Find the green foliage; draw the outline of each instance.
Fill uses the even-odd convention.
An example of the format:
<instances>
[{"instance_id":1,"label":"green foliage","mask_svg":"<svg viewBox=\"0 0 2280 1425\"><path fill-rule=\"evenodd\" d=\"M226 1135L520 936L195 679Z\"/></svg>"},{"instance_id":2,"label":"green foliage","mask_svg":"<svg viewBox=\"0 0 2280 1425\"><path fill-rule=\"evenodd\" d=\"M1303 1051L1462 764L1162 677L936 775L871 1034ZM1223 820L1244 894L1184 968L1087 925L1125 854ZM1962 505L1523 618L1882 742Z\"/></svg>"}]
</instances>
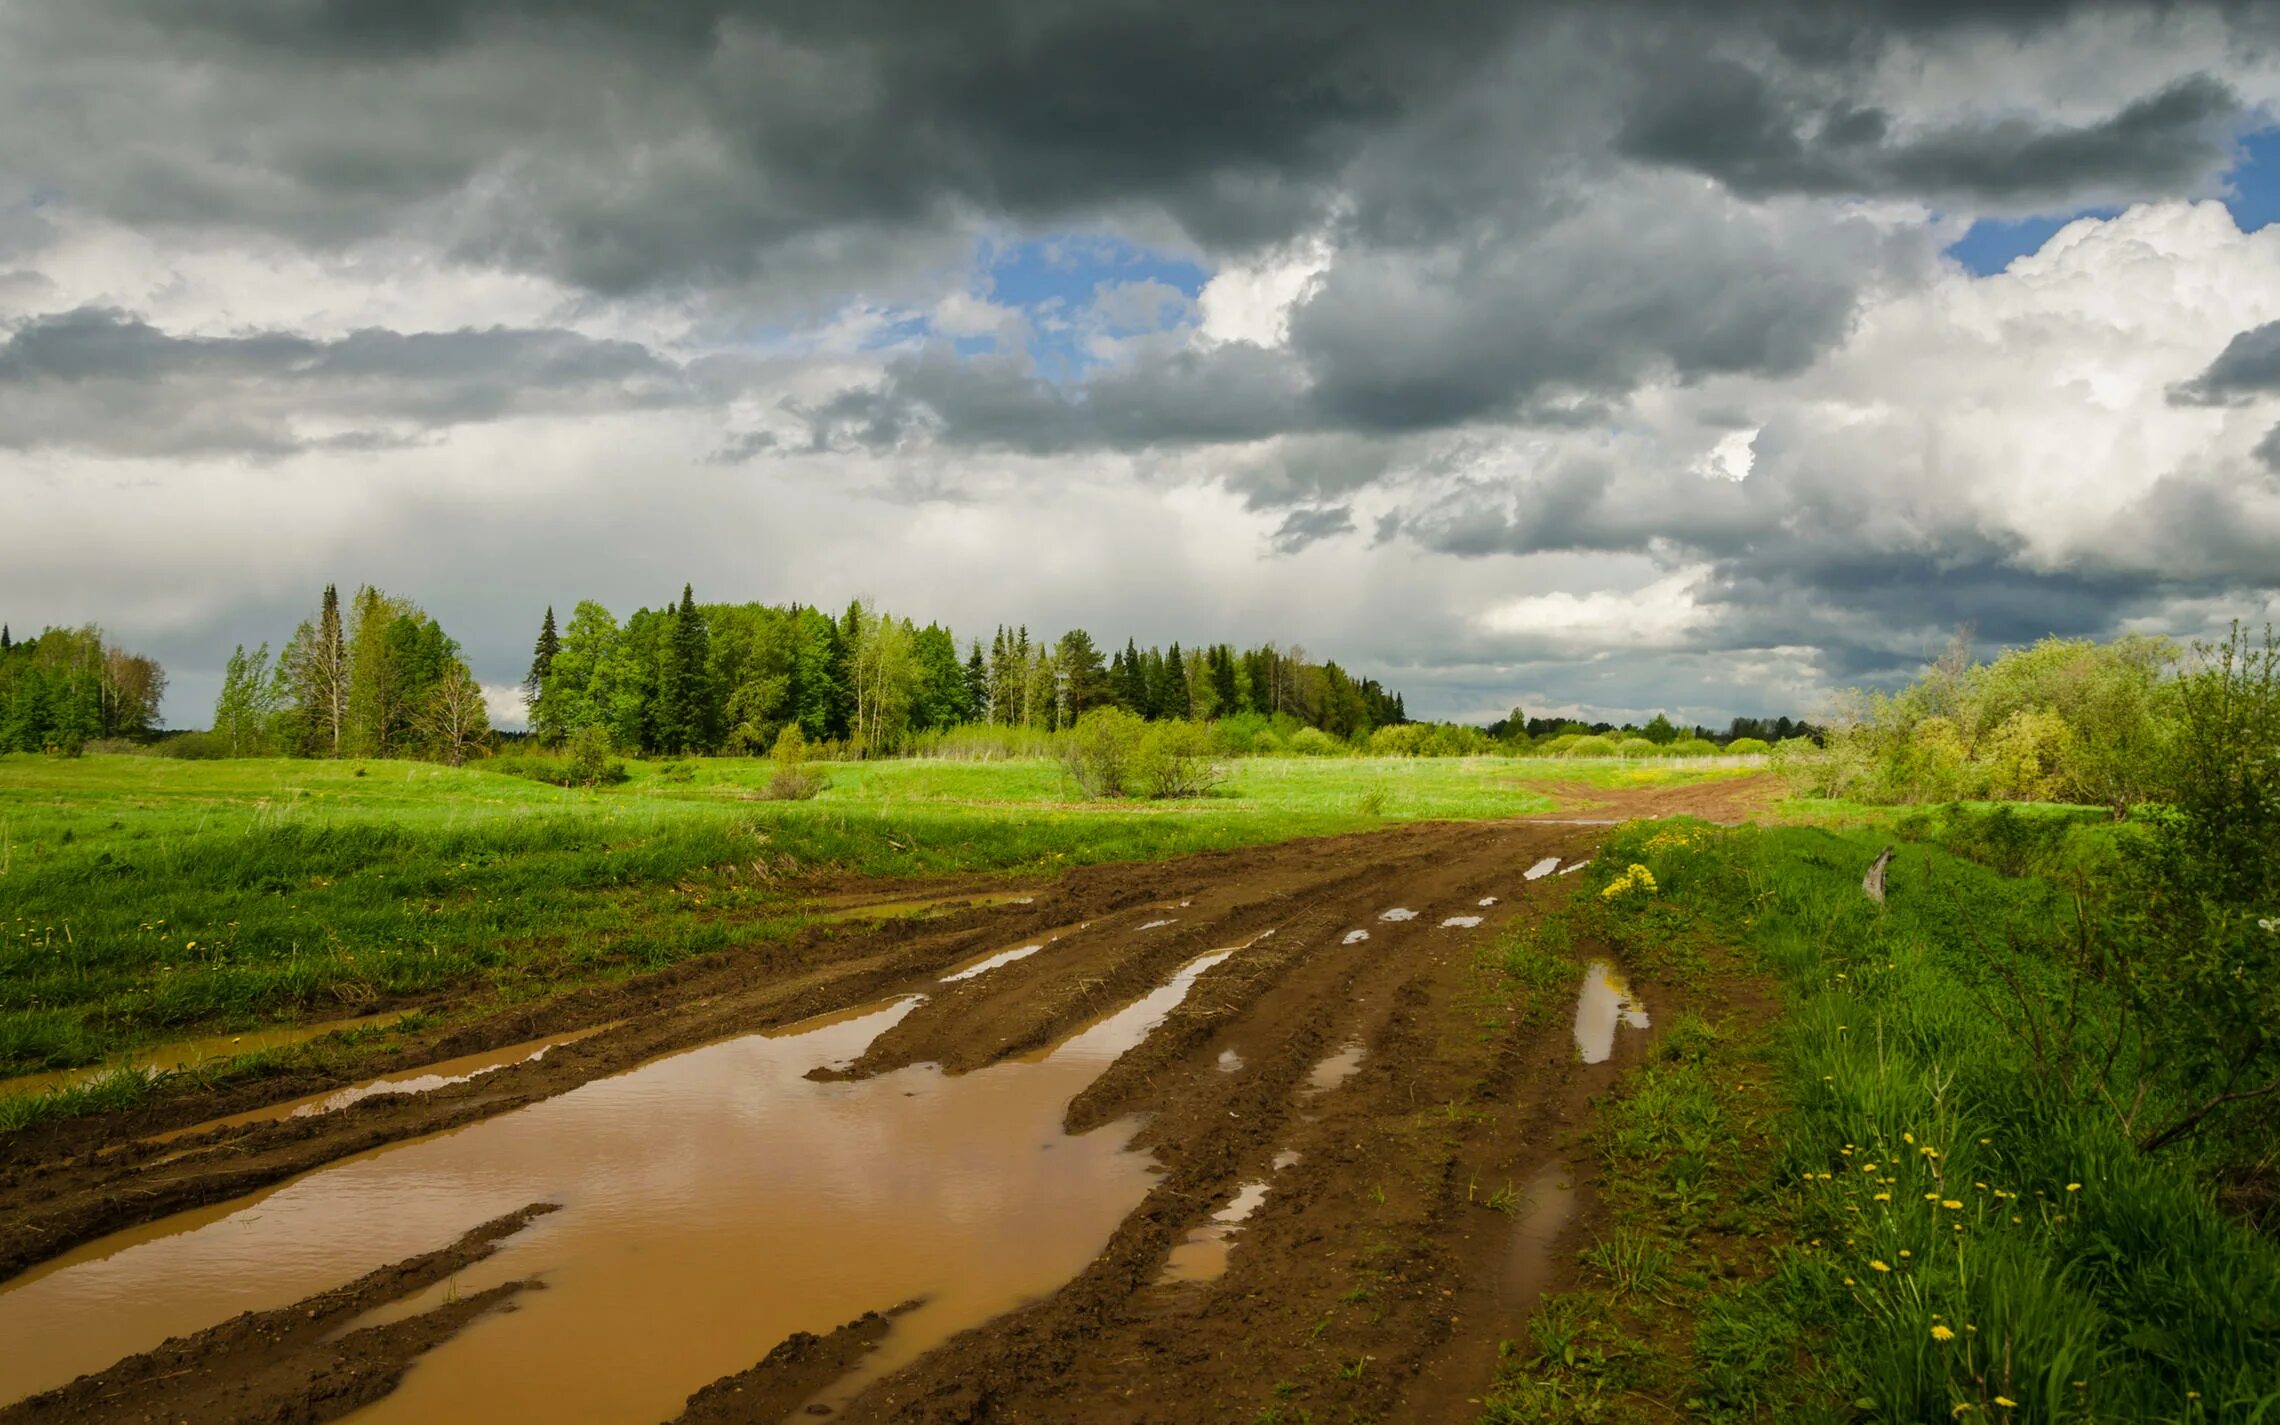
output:
<instances>
[{"instance_id":1,"label":"green foliage","mask_svg":"<svg viewBox=\"0 0 2280 1425\"><path fill-rule=\"evenodd\" d=\"M613 762L609 734L599 724L587 723L571 734L568 745L568 757L565 772L569 785L593 787L626 780L624 764Z\"/></svg>"},{"instance_id":2,"label":"green foliage","mask_svg":"<svg viewBox=\"0 0 2280 1425\"><path fill-rule=\"evenodd\" d=\"M1097 798L1122 797L1136 788L1135 759L1146 727L1141 718L1118 707L1104 707L1085 713L1061 740L1060 761L1085 796Z\"/></svg>"},{"instance_id":3,"label":"green foliage","mask_svg":"<svg viewBox=\"0 0 2280 1425\"><path fill-rule=\"evenodd\" d=\"M0 655L0 751L46 752L76 755L90 742L107 738L144 736L155 729L167 677L155 662L107 644L100 628L90 625L76 629L47 629L34 638L13 642Z\"/></svg>"},{"instance_id":4,"label":"green foliage","mask_svg":"<svg viewBox=\"0 0 2280 1425\"><path fill-rule=\"evenodd\" d=\"M1782 743L1776 763L1803 789L1819 796L1882 804L1977 799L2084 802L2120 810L2163 793L2163 746L2174 723L2174 685L2163 678L2176 659L2176 649L2166 641L2132 635L2107 644L2051 638L1981 665L1960 641L1915 684L1891 696L1855 692L1845 696L1819 750Z\"/></svg>"},{"instance_id":5,"label":"green foliage","mask_svg":"<svg viewBox=\"0 0 2280 1425\"><path fill-rule=\"evenodd\" d=\"M768 800L799 801L812 800L828 786L828 778L808 764L808 751L804 735L797 723L789 723L780 731L771 753L772 770L765 791Z\"/></svg>"},{"instance_id":6,"label":"green foliage","mask_svg":"<svg viewBox=\"0 0 2280 1425\"><path fill-rule=\"evenodd\" d=\"M1764 740L1752 737L1742 737L1731 740L1722 751L1729 755L1764 755L1770 751L1770 745Z\"/></svg>"},{"instance_id":7,"label":"green foliage","mask_svg":"<svg viewBox=\"0 0 2280 1425\"><path fill-rule=\"evenodd\" d=\"M1226 769L1217 757L1210 731L1199 723L1175 721L1148 725L1133 751L1130 764L1139 784L1156 798L1190 798L1203 796L1225 779Z\"/></svg>"},{"instance_id":8,"label":"green foliage","mask_svg":"<svg viewBox=\"0 0 2280 1425\"><path fill-rule=\"evenodd\" d=\"M1558 749L1554 755L1573 758L1608 757L1619 755L1618 745L1607 737L1595 735L1575 736L1571 742L1565 737L1553 739L1554 743L1566 742L1565 746Z\"/></svg>"},{"instance_id":9,"label":"green foliage","mask_svg":"<svg viewBox=\"0 0 2280 1425\"><path fill-rule=\"evenodd\" d=\"M1291 755L1305 757L1320 757L1342 755L1347 749L1336 738L1318 728L1306 727L1298 730L1288 739L1288 750Z\"/></svg>"},{"instance_id":10,"label":"green foliage","mask_svg":"<svg viewBox=\"0 0 2280 1425\"><path fill-rule=\"evenodd\" d=\"M2082 1078L2131 1015L2124 990L2081 955L2074 895L2039 878L2015 879L1922 844L1902 848L1883 907L1860 895L1859 876L1885 838L1792 828L1721 831L1665 823L1623 829L1602 855L1596 883L1633 861L1651 868L1658 894L1589 903L1624 947L1661 942L1689 922L1706 922L1747 945L1783 982L1788 1002L1770 1047L1788 1109L1761 1187L1799 1245L1776 1258L1774 1275L1703 1316L1696 1349L1718 1353L1700 1398L1744 1402L1776 1375L1749 1363L1791 1359L1770 1346L1800 1333L1818 1361L1829 1410L1892 1420L2036 1418L2094 1420L2269 1418L2280 1398L2280 1246L2220 1213L2211 1190L2224 1159L2193 1141L2154 1155L2114 1108L2084 1100ZM2115 1095L2142 1126L2194 1103L2192 1086L2145 1059L2124 1040L2121 1071L2144 1086Z\"/></svg>"}]
</instances>

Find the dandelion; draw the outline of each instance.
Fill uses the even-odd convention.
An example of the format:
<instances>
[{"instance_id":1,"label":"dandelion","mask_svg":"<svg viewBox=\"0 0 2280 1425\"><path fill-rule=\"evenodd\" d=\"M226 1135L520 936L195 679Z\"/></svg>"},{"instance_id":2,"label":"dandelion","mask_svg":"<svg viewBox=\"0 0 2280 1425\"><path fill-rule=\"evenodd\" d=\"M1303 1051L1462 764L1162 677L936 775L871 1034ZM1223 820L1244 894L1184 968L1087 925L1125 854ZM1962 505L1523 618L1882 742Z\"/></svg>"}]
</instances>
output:
<instances>
[{"instance_id":1,"label":"dandelion","mask_svg":"<svg viewBox=\"0 0 2280 1425\"><path fill-rule=\"evenodd\" d=\"M2017 1402L2006 1396L1998 1395L1994 1397L1995 1404L2007 1409L2016 1407Z\"/></svg>"},{"instance_id":2,"label":"dandelion","mask_svg":"<svg viewBox=\"0 0 2280 1425\"><path fill-rule=\"evenodd\" d=\"M1902 1259L1907 1259L1912 1257L1912 1252L1907 1249L1901 1249L1898 1254Z\"/></svg>"},{"instance_id":3,"label":"dandelion","mask_svg":"<svg viewBox=\"0 0 2280 1425\"><path fill-rule=\"evenodd\" d=\"M1931 1327L1930 1334L1934 1340L1943 1343L1953 1340L1956 1333L1950 1328L1942 1323Z\"/></svg>"},{"instance_id":4,"label":"dandelion","mask_svg":"<svg viewBox=\"0 0 2280 1425\"><path fill-rule=\"evenodd\" d=\"M1880 1273L1889 1273L1892 1269L1889 1265L1880 1259L1872 1259L1869 1265L1874 1270Z\"/></svg>"},{"instance_id":5,"label":"dandelion","mask_svg":"<svg viewBox=\"0 0 2280 1425\"><path fill-rule=\"evenodd\" d=\"M1970 1402L1963 1402L1955 1406L1951 1411L1951 1419L1959 1419L1974 1408Z\"/></svg>"},{"instance_id":6,"label":"dandelion","mask_svg":"<svg viewBox=\"0 0 2280 1425\"><path fill-rule=\"evenodd\" d=\"M1959 1200L1948 1199L1942 1201L1941 1206L1950 1210L1960 1210L1963 1205Z\"/></svg>"},{"instance_id":7,"label":"dandelion","mask_svg":"<svg viewBox=\"0 0 2280 1425\"><path fill-rule=\"evenodd\" d=\"M1879 1192L1874 1195L1874 1201L1885 1202L1889 1202L1891 1198L1890 1192Z\"/></svg>"},{"instance_id":8,"label":"dandelion","mask_svg":"<svg viewBox=\"0 0 2280 1425\"><path fill-rule=\"evenodd\" d=\"M2081 1191L2081 1184L2077 1182L2071 1182L2066 1185L2065 1191L2071 1193Z\"/></svg>"},{"instance_id":9,"label":"dandelion","mask_svg":"<svg viewBox=\"0 0 2280 1425\"><path fill-rule=\"evenodd\" d=\"M1908 1144L1913 1145L1915 1142L1912 1132L1903 1132L1903 1141Z\"/></svg>"},{"instance_id":10,"label":"dandelion","mask_svg":"<svg viewBox=\"0 0 2280 1425\"><path fill-rule=\"evenodd\" d=\"M1843 1284L1849 1287L1855 1284L1854 1278L1848 1276L1843 1278Z\"/></svg>"}]
</instances>

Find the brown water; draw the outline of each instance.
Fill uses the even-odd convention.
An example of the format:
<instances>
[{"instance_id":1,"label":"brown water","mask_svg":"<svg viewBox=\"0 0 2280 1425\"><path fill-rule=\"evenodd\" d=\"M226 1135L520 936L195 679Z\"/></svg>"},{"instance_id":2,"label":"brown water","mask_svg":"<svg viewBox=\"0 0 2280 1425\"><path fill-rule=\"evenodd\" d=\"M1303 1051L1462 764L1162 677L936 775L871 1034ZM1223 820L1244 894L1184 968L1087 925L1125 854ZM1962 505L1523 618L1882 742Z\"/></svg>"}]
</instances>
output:
<instances>
[{"instance_id":1,"label":"brown water","mask_svg":"<svg viewBox=\"0 0 2280 1425\"><path fill-rule=\"evenodd\" d=\"M1207 1223L1192 1230L1174 1247L1159 1280L1163 1283L1212 1281L1225 1274L1233 1238L1244 1221L1263 1203L1270 1189L1265 1181L1242 1184L1233 1200L1215 1212Z\"/></svg>"},{"instance_id":2,"label":"brown water","mask_svg":"<svg viewBox=\"0 0 2280 1425\"><path fill-rule=\"evenodd\" d=\"M1610 1057L1619 1027L1642 1029L1649 1027L1649 1016L1643 1004L1632 995L1626 979L1608 961L1596 960L1589 962L1575 1012L1574 1033L1580 1055L1584 1063L1602 1063Z\"/></svg>"},{"instance_id":3,"label":"brown water","mask_svg":"<svg viewBox=\"0 0 2280 1425\"><path fill-rule=\"evenodd\" d=\"M496 1070L539 1059L554 1048L584 1039L621 1024L622 1020L433 1063L413 1072L377 1077L359 1083L153 1135L150 1141L162 1143L227 1127L329 1113L373 1096L423 1093L467 1081Z\"/></svg>"},{"instance_id":4,"label":"brown water","mask_svg":"<svg viewBox=\"0 0 2280 1425\"><path fill-rule=\"evenodd\" d=\"M1555 1160L1537 1172L1519 1190L1520 1204L1514 1220L1498 1280L1498 1298L1510 1304L1530 1303L1542 1295L1551 1283L1554 1263L1553 1251L1560 1236L1575 1214L1577 1203L1571 1171L1566 1163Z\"/></svg>"},{"instance_id":5,"label":"brown water","mask_svg":"<svg viewBox=\"0 0 2280 1425\"><path fill-rule=\"evenodd\" d=\"M455 1238L468 1227L537 1200L563 1204L436 1294L535 1276L548 1285L422 1357L395 1392L353 1417L361 1421L653 1421L675 1414L690 1391L753 1363L795 1329L822 1333L864 1312L920 1297L837 1400L958 1331L1057 1288L1086 1265L1148 1190L1154 1165L1128 1149L1130 1122L1071 1137L1060 1128L1067 1103L1183 998L1196 977L1233 951L1191 960L1168 984L1035 1057L949 1079L930 1064L854 1082L811 1082L802 1075L821 1062L847 1062L921 1001L917 996L681 1053L479 1124L346 1160L255 1196L103 1239L0 1289L0 1404L249 1309L274 1308Z\"/></svg>"},{"instance_id":6,"label":"brown water","mask_svg":"<svg viewBox=\"0 0 2280 1425\"><path fill-rule=\"evenodd\" d=\"M174 1041L137 1051L122 1059L103 1064L0 1079L0 1097L72 1087L121 1069L134 1068L153 1073L187 1070L218 1060L299 1044L334 1032L391 1023L401 1017L400 1010L385 1013L312 1024L276 1027Z\"/></svg>"},{"instance_id":7,"label":"brown water","mask_svg":"<svg viewBox=\"0 0 2280 1425\"><path fill-rule=\"evenodd\" d=\"M1539 879L1554 872L1558 867L1560 858L1554 856L1544 858L1533 864L1524 874L1524 879L1531 880Z\"/></svg>"},{"instance_id":8,"label":"brown water","mask_svg":"<svg viewBox=\"0 0 2280 1425\"><path fill-rule=\"evenodd\" d=\"M940 910L959 910L1033 904L1035 897L1027 894L1003 893L979 895L955 895L929 898L836 905L819 910L810 917L818 921L832 923L859 920L898 918L922 918Z\"/></svg>"},{"instance_id":9,"label":"brown water","mask_svg":"<svg viewBox=\"0 0 2280 1425\"><path fill-rule=\"evenodd\" d=\"M1366 1047L1361 1041L1351 1041L1315 1065L1301 1089L1301 1093L1308 1096L1330 1091L1340 1086L1359 1069L1366 1054Z\"/></svg>"}]
</instances>

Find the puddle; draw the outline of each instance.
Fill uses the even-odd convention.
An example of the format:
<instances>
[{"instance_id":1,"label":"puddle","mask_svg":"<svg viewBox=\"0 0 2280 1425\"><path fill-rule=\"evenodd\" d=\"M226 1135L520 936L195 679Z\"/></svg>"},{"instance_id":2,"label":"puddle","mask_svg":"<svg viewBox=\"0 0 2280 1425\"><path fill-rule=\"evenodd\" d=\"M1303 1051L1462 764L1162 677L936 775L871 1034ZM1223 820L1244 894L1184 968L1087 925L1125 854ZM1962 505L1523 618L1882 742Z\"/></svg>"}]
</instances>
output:
<instances>
[{"instance_id":1,"label":"puddle","mask_svg":"<svg viewBox=\"0 0 2280 1425\"><path fill-rule=\"evenodd\" d=\"M1504 1303L1516 1305L1531 1303L1542 1296L1551 1283L1558 1239L1576 1212L1577 1199L1571 1171L1565 1162L1555 1161L1542 1168L1518 1189L1520 1200L1499 1274L1497 1295Z\"/></svg>"},{"instance_id":2,"label":"puddle","mask_svg":"<svg viewBox=\"0 0 2280 1425\"><path fill-rule=\"evenodd\" d=\"M992 970L1028 957L1044 949L1043 943L1034 943L1010 950L998 952L970 961L940 977L939 983L953 983L975 978Z\"/></svg>"},{"instance_id":3,"label":"puddle","mask_svg":"<svg viewBox=\"0 0 2280 1425\"><path fill-rule=\"evenodd\" d=\"M1343 937L1341 944L1350 945L1366 941L1370 938L1370 932L1365 929L1355 929L1350 931Z\"/></svg>"},{"instance_id":4,"label":"puddle","mask_svg":"<svg viewBox=\"0 0 2280 1425\"><path fill-rule=\"evenodd\" d=\"M1587 966L1575 1013L1574 1034L1583 1063L1602 1063L1611 1056L1618 1027L1642 1029L1650 1026L1645 1006L1631 995L1626 979L1608 961L1594 960Z\"/></svg>"},{"instance_id":5,"label":"puddle","mask_svg":"<svg viewBox=\"0 0 2280 1425\"><path fill-rule=\"evenodd\" d=\"M1381 913L1379 920L1389 922L1399 922L1414 919L1418 913L1412 909L1396 907Z\"/></svg>"},{"instance_id":6,"label":"puddle","mask_svg":"<svg viewBox=\"0 0 2280 1425\"><path fill-rule=\"evenodd\" d=\"M1177 916L1150 921L1140 926L1139 930L1147 930L1157 928L1175 923Z\"/></svg>"},{"instance_id":7,"label":"puddle","mask_svg":"<svg viewBox=\"0 0 2280 1425\"><path fill-rule=\"evenodd\" d=\"M426 1065L414 1072L386 1076L151 1136L149 1142L164 1143L228 1127L331 1113L372 1096L426 1093L508 1067L539 1059L552 1049L591 1037L622 1024L622 1020Z\"/></svg>"},{"instance_id":8,"label":"puddle","mask_svg":"<svg viewBox=\"0 0 2280 1425\"><path fill-rule=\"evenodd\" d=\"M236 1056L296 1045L334 1032L393 1023L403 1017L403 1010L313 1024L275 1027L175 1041L139 1051L124 1059L101 1065L23 1075L0 1080L0 1097L72 1087L123 1068L137 1068L153 1074L190 1069Z\"/></svg>"},{"instance_id":9,"label":"puddle","mask_svg":"<svg viewBox=\"0 0 2280 1425\"><path fill-rule=\"evenodd\" d=\"M1492 895L1481 898L1476 904L1482 908L1491 907L1497 903L1498 898Z\"/></svg>"},{"instance_id":10,"label":"puddle","mask_svg":"<svg viewBox=\"0 0 2280 1425\"><path fill-rule=\"evenodd\" d=\"M1245 1066L1245 1061L1237 1050L1231 1047L1221 1052L1217 1060L1217 1067L1221 1072L1232 1073L1241 1071Z\"/></svg>"},{"instance_id":11,"label":"puddle","mask_svg":"<svg viewBox=\"0 0 2280 1425\"><path fill-rule=\"evenodd\" d=\"M1588 860L1572 863L1558 873L1563 876L1577 872L1590 865L1592 861Z\"/></svg>"},{"instance_id":12,"label":"puddle","mask_svg":"<svg viewBox=\"0 0 2280 1425\"><path fill-rule=\"evenodd\" d=\"M1301 1090L1301 1095L1310 1096L1333 1090L1340 1086L1358 1070L1366 1054L1366 1047L1359 1039L1348 1043L1314 1066Z\"/></svg>"},{"instance_id":13,"label":"puddle","mask_svg":"<svg viewBox=\"0 0 2280 1425\"><path fill-rule=\"evenodd\" d=\"M1090 1262L1153 1182L1153 1159L1127 1150L1132 1120L1073 1137L1060 1128L1067 1103L1158 1023L1230 949L1193 959L1168 983L1033 1057L950 1078L922 1064L861 1081L813 1082L803 1076L819 1063L850 1061L922 1000L915 996L683 1052L493 1119L357 1156L265 1191L92 1242L0 1288L0 1406L244 1311L275 1308L454 1239L471 1225L539 1200L563 1204L426 1299L535 1276L548 1284L421 1357L395 1392L356 1414L357 1421L623 1421L671 1417L693 1389L752 1364L792 1331L824 1332L869 1310L924 1296L853 1377L824 1398L834 1405L953 1334L1057 1289Z\"/></svg>"},{"instance_id":14,"label":"puddle","mask_svg":"<svg viewBox=\"0 0 2280 1425\"><path fill-rule=\"evenodd\" d=\"M1555 856L1543 858L1533 865L1524 873L1524 878L1532 881L1553 873L1558 867L1560 858Z\"/></svg>"},{"instance_id":15,"label":"puddle","mask_svg":"<svg viewBox=\"0 0 2280 1425\"><path fill-rule=\"evenodd\" d=\"M1441 922L1441 928L1476 928L1482 923L1483 917L1476 915L1459 915L1446 918Z\"/></svg>"},{"instance_id":16,"label":"puddle","mask_svg":"<svg viewBox=\"0 0 2280 1425\"><path fill-rule=\"evenodd\" d=\"M1273 1169L1278 1172L1295 1166L1303 1160L1303 1154L1297 1150L1282 1150L1276 1154L1272 1162Z\"/></svg>"},{"instance_id":17,"label":"puddle","mask_svg":"<svg viewBox=\"0 0 2280 1425\"><path fill-rule=\"evenodd\" d=\"M1173 1249L1158 1282L1164 1283L1212 1281L1225 1274L1233 1238L1242 1224L1266 1199L1270 1187L1264 1182L1243 1183L1230 1203L1218 1210L1205 1225L1191 1230Z\"/></svg>"}]
</instances>

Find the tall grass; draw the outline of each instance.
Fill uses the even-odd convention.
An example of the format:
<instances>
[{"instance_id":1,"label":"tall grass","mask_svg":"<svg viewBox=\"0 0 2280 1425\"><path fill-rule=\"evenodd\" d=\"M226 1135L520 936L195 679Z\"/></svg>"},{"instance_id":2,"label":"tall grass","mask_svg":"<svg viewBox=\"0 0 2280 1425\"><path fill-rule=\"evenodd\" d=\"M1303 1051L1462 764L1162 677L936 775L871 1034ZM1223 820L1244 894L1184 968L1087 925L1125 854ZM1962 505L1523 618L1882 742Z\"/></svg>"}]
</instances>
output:
<instances>
[{"instance_id":1,"label":"tall grass","mask_svg":"<svg viewBox=\"0 0 2280 1425\"><path fill-rule=\"evenodd\" d=\"M2046 1060L2006 1012L2002 974L2021 975L2028 995L2077 995L2083 1036L2095 1041L2112 1007L2054 956L2034 962L2031 947L2063 944L2074 903L2053 883L2012 876L1926 845L1903 848L1882 909L1860 893L1860 875L1884 838L1801 828L1719 830L1667 826L1626 828L1602 856L1593 878L1606 885L1633 863L1649 867L1658 891L1600 900L1605 927L1628 943L1659 942L1705 920L1749 947L1780 980L1788 1003L1770 1049L1788 1102L1775 1153L1763 1168L1799 1243L1762 1287L1734 1297L1704 1329L1808 1333L1835 1390L1861 1412L1882 1420L2267 1420L2280 1417L2280 1246L2223 1215L2193 1148L2141 1154L2116 1112L2051 1089ZM1987 947L2017 944L2029 958L1998 970Z\"/></svg>"}]
</instances>

